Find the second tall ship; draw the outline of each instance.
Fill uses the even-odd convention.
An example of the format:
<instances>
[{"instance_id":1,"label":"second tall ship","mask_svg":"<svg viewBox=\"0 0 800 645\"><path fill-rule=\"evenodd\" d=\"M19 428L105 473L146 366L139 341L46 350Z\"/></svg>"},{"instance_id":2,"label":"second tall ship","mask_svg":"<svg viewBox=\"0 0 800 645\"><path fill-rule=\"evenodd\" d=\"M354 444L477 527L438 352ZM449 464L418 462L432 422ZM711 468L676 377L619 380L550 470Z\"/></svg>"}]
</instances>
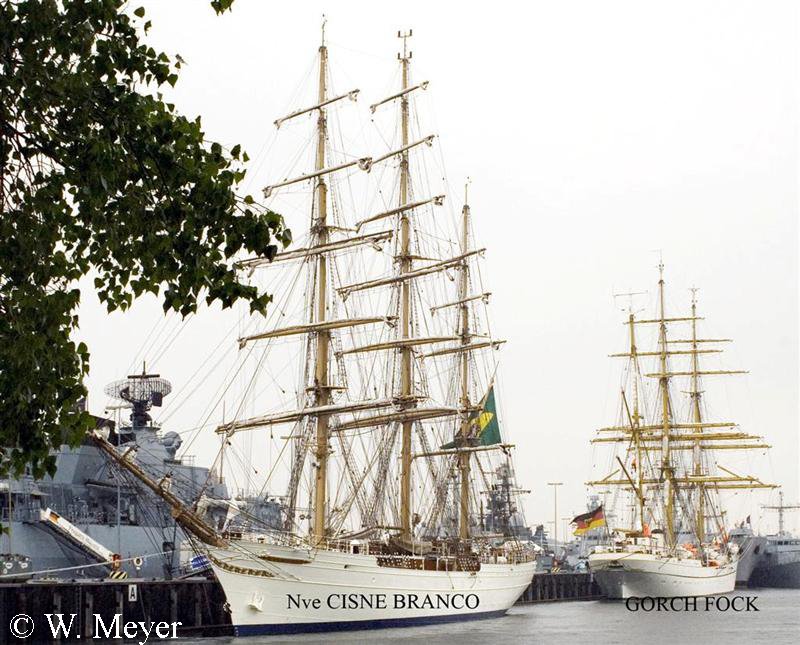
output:
<instances>
[{"instance_id":1,"label":"second tall ship","mask_svg":"<svg viewBox=\"0 0 800 645\"><path fill-rule=\"evenodd\" d=\"M720 352L719 346L730 340L698 337L697 301L693 294L689 315L668 316L665 311L665 282L660 264L656 315L652 318L637 318L631 307L628 319L629 350L611 356L625 359L627 363L621 395L619 425L600 429L594 443L621 447L610 463L611 472L602 479L588 483L599 488L614 487L625 492L622 497L631 501L628 526L609 527L608 544L595 547L587 562L605 596L611 598L700 596L727 593L735 588L739 547L726 534L719 493L725 490L776 488L754 477L740 475L716 461L722 451L767 449L761 437L740 431L736 423L707 418L703 384L704 379L745 373L740 371L709 369L700 365L703 357ZM657 327L657 346L651 351L639 351L636 331L645 325ZM687 397L686 418L679 418L678 386ZM688 327L688 334L675 338L668 332L675 327ZM642 373L641 365L647 362L655 363L651 373ZM653 393L645 386L644 379L651 379L657 384ZM673 367L673 361L688 361L688 365ZM647 393L655 394L652 407L647 400Z\"/></svg>"}]
</instances>

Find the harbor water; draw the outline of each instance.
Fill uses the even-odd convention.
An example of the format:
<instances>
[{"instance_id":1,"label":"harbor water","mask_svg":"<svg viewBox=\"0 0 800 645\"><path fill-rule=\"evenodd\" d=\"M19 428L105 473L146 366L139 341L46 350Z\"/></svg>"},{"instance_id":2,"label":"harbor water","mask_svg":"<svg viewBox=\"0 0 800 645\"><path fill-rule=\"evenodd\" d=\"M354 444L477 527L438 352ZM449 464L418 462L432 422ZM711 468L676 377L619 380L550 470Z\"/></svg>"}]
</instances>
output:
<instances>
[{"instance_id":1,"label":"harbor water","mask_svg":"<svg viewBox=\"0 0 800 645\"><path fill-rule=\"evenodd\" d=\"M517 605L503 618L480 621L386 630L248 638L237 640L243 645L290 643L416 643L428 645L451 643L462 645L537 643L549 645L644 643L651 645L676 645L692 642L701 642L705 645L794 645L800 641L800 590L766 589L741 589L730 595L757 597L753 602L759 611L720 611L714 608L704 612L704 599L698 599L698 612L629 611L623 603L602 600L540 603ZM218 644L233 642L232 637L205 641Z\"/></svg>"}]
</instances>

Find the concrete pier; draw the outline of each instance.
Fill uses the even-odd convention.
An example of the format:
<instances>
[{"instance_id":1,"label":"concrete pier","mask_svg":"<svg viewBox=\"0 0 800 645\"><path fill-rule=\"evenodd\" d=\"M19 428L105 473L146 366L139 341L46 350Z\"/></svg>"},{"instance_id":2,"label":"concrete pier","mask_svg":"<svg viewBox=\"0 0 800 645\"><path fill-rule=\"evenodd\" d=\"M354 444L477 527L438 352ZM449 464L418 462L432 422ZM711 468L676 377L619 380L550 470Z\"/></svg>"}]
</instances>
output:
<instances>
[{"instance_id":1,"label":"concrete pier","mask_svg":"<svg viewBox=\"0 0 800 645\"><path fill-rule=\"evenodd\" d=\"M558 572L556 573L538 573L534 574L532 581L520 598L518 603L529 603L574 600L587 600L598 599L602 597L599 587L589 572Z\"/></svg>"}]
</instances>

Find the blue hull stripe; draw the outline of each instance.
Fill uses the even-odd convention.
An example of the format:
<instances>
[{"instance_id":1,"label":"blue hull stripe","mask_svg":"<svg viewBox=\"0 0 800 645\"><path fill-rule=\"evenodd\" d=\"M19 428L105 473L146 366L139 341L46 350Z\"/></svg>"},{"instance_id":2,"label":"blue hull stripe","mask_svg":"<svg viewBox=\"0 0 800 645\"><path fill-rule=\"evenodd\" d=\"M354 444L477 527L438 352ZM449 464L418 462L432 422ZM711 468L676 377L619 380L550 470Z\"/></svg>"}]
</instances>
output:
<instances>
[{"instance_id":1,"label":"blue hull stripe","mask_svg":"<svg viewBox=\"0 0 800 645\"><path fill-rule=\"evenodd\" d=\"M236 636L271 635L305 633L393 628L485 619L503 616L507 610L494 611L466 614L457 614L369 620L340 621L334 622L269 624L251 625L238 625L234 626Z\"/></svg>"}]
</instances>

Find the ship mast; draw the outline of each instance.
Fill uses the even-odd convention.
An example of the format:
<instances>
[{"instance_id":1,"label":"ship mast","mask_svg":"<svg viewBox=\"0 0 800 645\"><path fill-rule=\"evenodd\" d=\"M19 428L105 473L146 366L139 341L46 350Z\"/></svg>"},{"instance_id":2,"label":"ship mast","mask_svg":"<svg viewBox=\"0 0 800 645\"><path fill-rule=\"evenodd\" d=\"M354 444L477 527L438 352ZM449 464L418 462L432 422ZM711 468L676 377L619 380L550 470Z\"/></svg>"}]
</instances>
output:
<instances>
[{"instance_id":1,"label":"ship mast","mask_svg":"<svg viewBox=\"0 0 800 645\"><path fill-rule=\"evenodd\" d=\"M659 364L659 371L642 376L658 379L661 402L660 419L643 424L638 405L638 381L634 379L633 398L633 415L629 411L624 389L622 396L628 416L628 425L597 429L602 434L591 443L623 443L634 448L639 469L637 481L633 480L621 459L617 458L620 468L599 480L587 482L588 486L628 486L638 494L643 533L646 502L645 491L656 488L662 491L664 515L664 537L667 548L672 549L676 545L675 514L679 488L697 494L697 505L688 519L695 527L699 542L704 542L709 491L776 488L752 475L740 475L716 463L721 473L710 473L707 461L704 469L703 450L761 450L769 448L760 436L736 430L738 424L728 421L704 421L701 405L702 389L701 378L708 376L721 376L747 373L740 370L707 370L700 366L700 354L720 353L722 349L698 349L704 345L731 342L726 338L697 338L697 307L696 290L692 289L691 316L666 317L664 299L664 264L659 262L658 305L656 317L648 320L637 319L631 310L625 323L629 328L630 348L627 352L610 356L631 359L638 376L638 359L652 356ZM673 419L668 380L674 377L689 378L690 417L686 423ZM637 348L634 325L656 324L659 328L657 351L640 352ZM641 455L661 451L660 473L644 475ZM667 340L667 324L691 322L691 333L689 338ZM690 357L691 363L686 370L668 371L668 356ZM680 455L691 450L691 460L684 468ZM676 474L676 464L681 468L680 474ZM625 476L613 479L621 471ZM718 531L724 531L723 526L716 526Z\"/></svg>"},{"instance_id":2,"label":"ship mast","mask_svg":"<svg viewBox=\"0 0 800 645\"><path fill-rule=\"evenodd\" d=\"M635 317L631 307L629 314L630 356L633 371L632 375L633 385L633 411L629 420L631 427L632 437L634 441L637 469L636 492L641 532L644 532L645 524L644 468L642 453L640 426L641 417L639 407L639 367L635 333Z\"/></svg>"},{"instance_id":3,"label":"ship mast","mask_svg":"<svg viewBox=\"0 0 800 645\"><path fill-rule=\"evenodd\" d=\"M789 504L791 505L784 504L784 495L783 491L779 491L779 501L778 505L762 505L762 509L769 510L778 510L779 532L778 534L782 536L785 535L784 513L788 510L800 510L800 504Z\"/></svg>"},{"instance_id":4,"label":"ship mast","mask_svg":"<svg viewBox=\"0 0 800 645\"><path fill-rule=\"evenodd\" d=\"M734 430L738 425L732 422L704 420L701 405L701 377L744 374L742 370L707 370L700 367L700 354L719 353L721 349L699 349L707 344L730 343L730 339L698 338L696 320L703 320L697 316L696 289L692 290L691 316L666 317L663 266L660 262L657 318L637 320L631 310L625 323L629 328L630 350L610 357L630 358L638 376L638 360L642 357L653 357L659 362L659 371L642 376L658 379L661 402L660 419L643 424L638 405L638 381L634 378L632 415L628 409L623 389L623 400L628 416L628 425L600 428L599 433L614 433L593 439L591 443L633 443L639 470L635 483L622 460L617 458L624 478L612 479L621 470L616 470L604 478L586 483L591 486L606 486L613 485L630 487L637 493L643 532L646 501L644 493L651 488L660 488L663 496L665 544L669 548L675 547L675 505L679 488L697 492L697 504L691 522L695 523L699 542L705 539L707 497L708 491L776 488L773 484L765 483L754 476L737 474L717 463L716 467L725 474L713 474L704 469L703 450L724 450L768 449L762 437ZM686 423L673 420L668 381L673 377L689 378L690 418ZM637 351L634 326L640 324L657 324L659 328L657 351ZM661 451L660 475L644 475L641 455ZM691 322L691 333L688 339L667 339L667 324ZM668 356L691 356L691 364L686 371L668 371ZM692 451L691 463L683 470L682 461L675 459L684 451ZM676 475L676 462L682 469L680 476Z\"/></svg>"},{"instance_id":5,"label":"ship mast","mask_svg":"<svg viewBox=\"0 0 800 645\"><path fill-rule=\"evenodd\" d=\"M692 288L691 315L691 373L691 389L689 393L692 405L693 422L697 425L697 437L694 442L693 455L693 475L700 480L703 474L701 436L703 431L700 399L702 394L699 385L699 370L698 347L696 326L697 322L696 315L696 288ZM699 545L705 541L705 487L703 481L698 481L696 485L697 504L696 509L696 531Z\"/></svg>"},{"instance_id":6,"label":"ship mast","mask_svg":"<svg viewBox=\"0 0 800 645\"><path fill-rule=\"evenodd\" d=\"M498 348L505 341L489 339L472 344L469 302L487 299L489 293L469 295L468 259L482 254L484 249L469 249L469 206L465 205L461 252L455 257L421 257L412 238L412 218L443 203L444 195L415 196L410 173L410 151L433 144L434 134L413 140L410 93L427 88L427 81L411 85L410 70L409 32L397 32L404 44L398 58L401 65L400 91L369 106L372 111L395 100L400 103L400 147L382 154L338 163L330 158L328 106L346 98L354 100L358 90L335 96L328 80L328 55L323 34L320 54L317 103L274 121L278 127L291 119L317 111L314 170L264 187L265 197L271 197L277 189L311 181L313 193L308 245L278 254L273 258L248 258L238 263L241 268L253 268L301 259L308 269L307 302L304 323L272 328L239 338L240 349L251 343L307 335L303 375L305 396L296 409L232 420L219 426L216 431L229 437L240 432L296 422L300 427L286 439L294 441L288 491L287 531L294 523L295 501L303 472L309 472L311 483L308 540L318 546L341 527L356 503L362 526L397 530L400 543L413 541L412 468L414 458L425 458L432 478L438 477L430 456L450 456L459 451L431 450L423 422L458 417L457 433L471 441L470 374L473 350ZM327 221L335 211L328 203L328 175L357 167L366 172L376 165L391 160L400 160L396 199L388 209L363 215L353 229L338 228ZM459 306L458 324L446 334L414 336L419 327L414 308L417 279L452 270L460 271L460 300L437 307ZM460 355L456 377L463 381L457 404L437 405L426 388L424 397L418 391L416 369L425 369L421 363L456 353ZM342 277L371 272L365 267L336 269L337 254L356 247L368 248L390 239L395 240L392 273L343 284ZM391 287L390 314L340 319L333 313L352 295ZM393 432L376 434L377 451L366 472L355 469L348 432L390 427ZM383 325L392 328L390 340L381 334L369 337L372 342L341 344L342 329ZM398 478L400 491L391 513L397 517L392 526L378 522L385 519L384 491L389 482L390 463ZM470 463L463 455L455 456L463 475L462 535L468 535ZM385 398L377 398L378 389L363 368L367 362L373 375L380 365L393 379ZM356 379L364 400L352 400L353 386L347 383L346 363L355 360L361 362ZM367 230L391 217L392 230ZM330 446L335 438L343 446L335 462ZM510 447L503 446L462 447L465 452ZM417 431L421 453L412 454L413 433ZM386 351L392 353L379 359L357 357ZM374 491L367 500L365 484L374 483ZM440 345L425 353L415 348L429 345ZM337 235L346 231L355 233L340 240ZM333 470L339 476L334 490ZM400 456L398 465L391 455Z\"/></svg>"},{"instance_id":7,"label":"ship mast","mask_svg":"<svg viewBox=\"0 0 800 645\"><path fill-rule=\"evenodd\" d=\"M659 263L659 350L660 370L659 385L661 394L662 406L661 422L662 430L662 447L661 476L663 480L663 486L665 521L665 540L668 548L672 548L675 544L674 525L674 486L673 482L674 472L671 464L670 445L670 434L671 430L669 388L669 375L667 369L667 337L665 316L664 295L663 263Z\"/></svg>"},{"instance_id":8,"label":"ship mast","mask_svg":"<svg viewBox=\"0 0 800 645\"><path fill-rule=\"evenodd\" d=\"M434 481L440 479L430 457L453 456L461 472L460 536L469 536L470 453L511 447L508 443L471 447L470 371L474 350L495 349L506 341L491 339L472 343L477 331L470 329L470 301L488 299L489 293L469 295L470 279L468 259L482 254L485 249L469 249L469 204L464 205L459 255L452 257L421 257L412 238L412 219L443 203L444 195L415 196L410 173L410 151L433 143L434 134L413 140L410 93L427 88L427 81L411 84L408 40L413 32L397 32L404 43L398 57L401 67L400 91L369 106L371 111L397 100L400 104L400 148L377 155L338 163L330 157L327 114L330 105L346 98L355 99L358 89L335 97L328 83L328 56L323 31L320 55L317 103L278 119L276 125L317 110L315 169L264 187L264 195L269 198L277 189L311 181L313 196L309 245L278 254L273 258L247 258L238 266L252 268L303 259L308 269L308 306L303 324L272 328L239 338L240 348L251 343L308 334L304 363L304 398L296 410L283 410L224 423L216 431L229 437L239 432L297 422L299 429L286 439L294 441L288 492L287 530L294 522L295 498L307 463L312 461L308 541L315 547L337 531L356 508L363 528L396 529L399 544L413 542L412 471L413 459L424 458ZM327 221L334 211L328 204L328 175L357 167L364 171L389 160L400 160L396 199L386 211L364 214L353 229L336 228ZM457 324L445 334L418 336L414 295L418 278L459 270L459 299L430 309L458 307ZM341 272L334 264L338 252L357 247L371 248L388 239L395 240L392 273L343 284L342 277L368 272L367 267ZM439 406L426 388L423 397L415 378L423 363L459 353L456 388L458 403L443 404L453 395L449 389ZM338 319L333 312L352 295L391 286L390 315ZM365 471L355 468L347 432L367 436L366 428L389 428L392 434L374 433L377 450ZM431 450L424 426L416 424L458 417L456 449ZM379 332L366 343L341 343L342 329L383 325L392 328L390 340ZM399 476L399 498L391 512L397 519L390 527L385 522L385 487L391 482L390 469ZM346 377L346 363L355 359L361 362L356 381L364 392L362 401L333 395L335 391L354 392ZM371 375L381 366L393 379L385 398L377 398L378 389L363 368L368 361ZM343 446L335 463L329 447L334 438ZM392 230L366 231L391 217ZM417 431L421 452L412 454L413 433ZM392 352L379 359L357 357L378 352ZM368 500L364 491L369 483L375 486ZM440 345L420 353L417 346ZM338 240L337 235L345 231L356 233ZM332 489L335 469L338 484ZM420 383L428 384L420 371Z\"/></svg>"},{"instance_id":9,"label":"ship mast","mask_svg":"<svg viewBox=\"0 0 800 645\"><path fill-rule=\"evenodd\" d=\"M459 452L460 492L459 537L464 540L469 539L469 498L470 454L467 450ZM464 410L461 422L461 428L462 448L466 448L471 423L467 411L470 407L469 390L469 359L470 351L461 351L460 368L461 386L460 407ZM469 278L467 259L462 262L459 287L460 313L460 328L459 332L462 346L470 345L471 339L469 324L469 303L467 299ZM468 254L468 233L470 210L468 199L468 182L465 186L465 194L464 205L462 209L462 229L461 248L460 252L462 256Z\"/></svg>"},{"instance_id":10,"label":"ship mast","mask_svg":"<svg viewBox=\"0 0 800 645\"><path fill-rule=\"evenodd\" d=\"M402 149L400 169L399 207L405 207L409 200L409 152L406 148L409 144L409 69L412 54L407 48L407 39L413 35L413 29L406 33L398 32L398 37L403 40L403 54L399 55L402 71L401 86L401 131ZM407 539L411 538L411 490L412 438L413 420L404 420L402 424L401 445L400 521L401 535ZM408 406L413 394L412 369L412 346L405 345L400 348L401 364L401 398ZM400 229L400 275L411 272L412 262L410 250L410 223L407 210L401 211ZM402 340L411 339L411 280L404 280L401 285L400 327Z\"/></svg>"},{"instance_id":11,"label":"ship mast","mask_svg":"<svg viewBox=\"0 0 800 645\"><path fill-rule=\"evenodd\" d=\"M326 516L328 465L329 416L320 414L316 421L316 433L315 454L316 468L313 509L312 544L317 545L324 539L326 531ZM327 406L330 402L330 390L328 379L330 331L325 328L316 333L316 348L314 378L315 406ZM324 252L317 255L316 302L312 302L312 322L319 324L325 322L327 315L327 257ZM329 239L327 223L327 188L323 174L317 178L315 194L316 208L316 220L312 224L312 231L316 232L315 245L326 245ZM325 169L326 119L326 110L320 106L317 122L317 141L315 165L315 172ZM322 30L322 39L319 51L319 77L318 104L323 105L327 99L327 48L325 44L325 22L323 19Z\"/></svg>"}]
</instances>

